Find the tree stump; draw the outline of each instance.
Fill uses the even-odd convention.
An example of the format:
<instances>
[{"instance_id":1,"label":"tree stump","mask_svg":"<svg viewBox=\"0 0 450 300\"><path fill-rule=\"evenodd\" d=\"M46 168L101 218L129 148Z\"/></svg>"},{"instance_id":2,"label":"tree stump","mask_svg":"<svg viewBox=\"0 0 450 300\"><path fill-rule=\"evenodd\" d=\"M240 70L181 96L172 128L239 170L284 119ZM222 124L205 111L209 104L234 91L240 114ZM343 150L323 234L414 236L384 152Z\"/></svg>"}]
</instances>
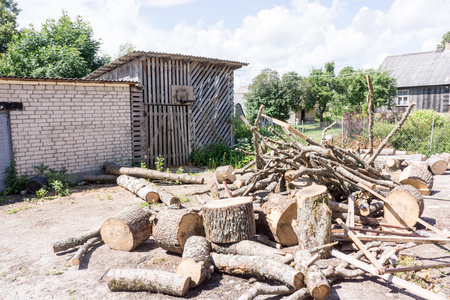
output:
<instances>
[{"instance_id":1,"label":"tree stump","mask_svg":"<svg viewBox=\"0 0 450 300\"><path fill-rule=\"evenodd\" d=\"M409 215L401 211L396 210L393 208L398 215L405 221L406 225L411 226L409 227L415 226L416 222L417 222L415 217L419 218L422 214L424 209L424 202L423 198L421 194L417 189L410 185L403 185L397 187L391 191L387 197L388 201L396 206L397 206L410 213L412 215ZM397 225L402 225L387 208L384 208L384 218L388 224ZM414 217L410 216L413 215Z\"/></svg>"},{"instance_id":2,"label":"tree stump","mask_svg":"<svg viewBox=\"0 0 450 300\"><path fill-rule=\"evenodd\" d=\"M188 238L185 244L183 253L182 260L178 266L176 272L178 274L183 274L190 277L191 279L190 287L192 288L197 286L210 277L214 270L214 266L212 264L210 254L210 244L205 237L199 236L192 236Z\"/></svg>"},{"instance_id":3,"label":"tree stump","mask_svg":"<svg viewBox=\"0 0 450 300\"><path fill-rule=\"evenodd\" d=\"M241 197L237 198L232 198L221 200L211 201L203 206L203 222L207 240L216 243L235 243L255 236L256 232L255 219L254 214L252 197Z\"/></svg>"},{"instance_id":4,"label":"tree stump","mask_svg":"<svg viewBox=\"0 0 450 300\"><path fill-rule=\"evenodd\" d=\"M261 209L266 222L262 222L268 225L264 231L267 236L284 246L292 246L298 244L297 236L292 227L292 220L297 219L297 205L296 200L290 197L277 194L270 194L267 202L262 205Z\"/></svg>"},{"instance_id":5,"label":"tree stump","mask_svg":"<svg viewBox=\"0 0 450 300\"><path fill-rule=\"evenodd\" d=\"M150 204L156 203L159 199L159 195L156 189L151 186L151 183L141 178L136 178L131 176L125 175L120 175L117 179L117 184L143 199Z\"/></svg>"},{"instance_id":6,"label":"tree stump","mask_svg":"<svg viewBox=\"0 0 450 300\"><path fill-rule=\"evenodd\" d=\"M236 179L236 177L234 173L234 169L233 166L229 165L227 166L222 166L217 168L215 173L218 183L223 183L224 181L228 183L233 183Z\"/></svg>"},{"instance_id":7,"label":"tree stump","mask_svg":"<svg viewBox=\"0 0 450 300\"><path fill-rule=\"evenodd\" d=\"M447 165L448 165L447 161L437 155L432 155L427 159L428 167L432 174L437 175L441 175L445 173L447 169Z\"/></svg>"},{"instance_id":8,"label":"tree stump","mask_svg":"<svg viewBox=\"0 0 450 300\"><path fill-rule=\"evenodd\" d=\"M192 236L203 236L205 235L201 217L197 213L186 210L170 209L164 209L159 212L153 222L153 238L160 247L168 251L181 254L183 253L184 246L188 238Z\"/></svg>"},{"instance_id":9,"label":"tree stump","mask_svg":"<svg viewBox=\"0 0 450 300\"><path fill-rule=\"evenodd\" d=\"M331 225L332 213L328 206L328 202L330 199L326 186L320 185L315 185L301 190L296 193L297 205L298 238L300 249L308 250L315 247L327 244L331 242ZM319 253L322 258L326 258L329 257L329 249L322 249Z\"/></svg>"},{"instance_id":10,"label":"tree stump","mask_svg":"<svg viewBox=\"0 0 450 300\"><path fill-rule=\"evenodd\" d=\"M411 185L420 191L421 195L430 195L433 184L433 175L429 172L427 168L424 168L417 165L410 165L403 170L399 178L399 182L404 185Z\"/></svg>"},{"instance_id":11,"label":"tree stump","mask_svg":"<svg viewBox=\"0 0 450 300\"><path fill-rule=\"evenodd\" d=\"M131 251L144 242L150 237L151 231L151 224L149 220L150 215L141 208L137 206L132 206L126 208L114 217L108 218L101 227L100 232L101 237L105 244L111 248L116 250Z\"/></svg>"},{"instance_id":12,"label":"tree stump","mask_svg":"<svg viewBox=\"0 0 450 300\"><path fill-rule=\"evenodd\" d=\"M138 269L112 269L105 275L108 282L108 286L111 291L144 291L160 293L178 296L184 296L188 290L190 285L190 279L188 276L180 274L176 274L160 270Z\"/></svg>"}]
</instances>

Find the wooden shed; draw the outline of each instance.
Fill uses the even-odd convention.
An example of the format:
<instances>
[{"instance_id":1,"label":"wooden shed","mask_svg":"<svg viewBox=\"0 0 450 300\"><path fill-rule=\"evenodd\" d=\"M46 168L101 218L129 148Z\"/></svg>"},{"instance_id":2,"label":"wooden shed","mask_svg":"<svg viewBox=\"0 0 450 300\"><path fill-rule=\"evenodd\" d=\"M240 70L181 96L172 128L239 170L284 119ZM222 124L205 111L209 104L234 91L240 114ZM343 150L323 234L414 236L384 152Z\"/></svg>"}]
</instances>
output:
<instances>
[{"instance_id":1,"label":"wooden shed","mask_svg":"<svg viewBox=\"0 0 450 300\"><path fill-rule=\"evenodd\" d=\"M166 166L182 165L187 162L192 149L200 149L206 145L213 143L220 143L230 145L233 141L233 133L231 121L233 114L234 71L248 64L240 62L179 54L135 51L127 54L87 75L84 79L119 80L127 80L138 81L142 87L139 91L135 91L132 97L133 151L133 161L146 161L147 166L154 167L155 158L159 156L164 157Z\"/></svg>"}]
</instances>

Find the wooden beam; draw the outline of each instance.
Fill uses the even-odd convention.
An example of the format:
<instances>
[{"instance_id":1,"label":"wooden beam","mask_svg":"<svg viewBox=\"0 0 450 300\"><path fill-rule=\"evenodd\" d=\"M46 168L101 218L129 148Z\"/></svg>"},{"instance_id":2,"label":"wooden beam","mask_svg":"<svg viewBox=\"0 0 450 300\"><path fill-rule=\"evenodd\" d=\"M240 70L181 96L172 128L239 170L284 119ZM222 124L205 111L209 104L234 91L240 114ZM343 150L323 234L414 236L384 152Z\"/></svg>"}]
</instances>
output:
<instances>
[{"instance_id":1,"label":"wooden beam","mask_svg":"<svg viewBox=\"0 0 450 300\"><path fill-rule=\"evenodd\" d=\"M393 242L412 242L418 244L430 243L437 244L445 244L450 243L450 239L443 238L437 237L413 237L391 236L378 236L358 235L355 236L360 240L366 242L370 241ZM332 237L338 240L347 240L351 238L345 235L333 234Z\"/></svg>"}]
</instances>

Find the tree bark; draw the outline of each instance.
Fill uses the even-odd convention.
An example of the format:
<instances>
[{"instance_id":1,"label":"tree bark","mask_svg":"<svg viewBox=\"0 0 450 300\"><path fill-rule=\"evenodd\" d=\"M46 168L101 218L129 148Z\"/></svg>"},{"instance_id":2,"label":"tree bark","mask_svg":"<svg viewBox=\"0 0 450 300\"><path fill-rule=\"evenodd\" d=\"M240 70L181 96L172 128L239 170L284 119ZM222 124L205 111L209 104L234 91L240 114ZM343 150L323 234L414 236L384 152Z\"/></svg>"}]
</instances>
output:
<instances>
[{"instance_id":1,"label":"tree bark","mask_svg":"<svg viewBox=\"0 0 450 300\"><path fill-rule=\"evenodd\" d=\"M165 250L176 253L182 254L187 239L192 236L203 236L205 235L201 217L197 213L186 210L168 209L160 211L153 222L153 237L158 245Z\"/></svg>"},{"instance_id":2,"label":"tree bark","mask_svg":"<svg viewBox=\"0 0 450 300\"><path fill-rule=\"evenodd\" d=\"M235 243L253 237L256 233L255 219L254 216L252 197L242 197L238 198L233 198L222 200L211 201L203 206L203 222L207 240L216 243Z\"/></svg>"},{"instance_id":3,"label":"tree bark","mask_svg":"<svg viewBox=\"0 0 450 300\"><path fill-rule=\"evenodd\" d=\"M267 236L284 246L291 246L299 244L297 237L292 227L292 220L297 219L297 205L296 200L288 196L282 196L278 194L271 194L266 202L262 205L261 209L265 218L266 230L263 231Z\"/></svg>"},{"instance_id":4,"label":"tree bark","mask_svg":"<svg viewBox=\"0 0 450 300\"><path fill-rule=\"evenodd\" d=\"M331 223L332 213L328 206L328 202L330 197L326 187L321 185L315 185L301 190L296 194L298 211L297 209L298 233L298 238L300 249L304 249L308 250L315 247L330 243L331 241ZM324 258L329 257L329 249L324 249L319 252L321 257Z\"/></svg>"},{"instance_id":5,"label":"tree bark","mask_svg":"<svg viewBox=\"0 0 450 300\"><path fill-rule=\"evenodd\" d=\"M422 195L430 195L433 184L433 176L426 168L422 168L416 165L411 165L403 170L399 178L399 182L404 185L410 184L414 187L419 190Z\"/></svg>"},{"instance_id":6,"label":"tree bark","mask_svg":"<svg viewBox=\"0 0 450 300\"><path fill-rule=\"evenodd\" d=\"M309 251L305 250L298 250L295 255L294 258L296 269L300 270L303 274L305 283L308 289L310 294L314 299L323 300L327 299L329 297L331 290L329 283L325 276L318 266L314 263L309 265L313 258Z\"/></svg>"},{"instance_id":7,"label":"tree bark","mask_svg":"<svg viewBox=\"0 0 450 300\"><path fill-rule=\"evenodd\" d=\"M385 160L385 167L386 171L390 172L394 172L400 170L401 170L401 164L403 163L404 159L398 158L389 158Z\"/></svg>"},{"instance_id":8,"label":"tree bark","mask_svg":"<svg viewBox=\"0 0 450 300\"><path fill-rule=\"evenodd\" d=\"M445 173L447 169L447 161L436 155L434 155L427 159L428 167L432 174L437 175L441 175Z\"/></svg>"},{"instance_id":9,"label":"tree bark","mask_svg":"<svg viewBox=\"0 0 450 300\"><path fill-rule=\"evenodd\" d=\"M262 283L258 282L244 294L239 297L238 300L252 300L256 298L257 296L262 295L283 295L290 294L294 292L294 290L283 285L284 286L277 286L263 285Z\"/></svg>"},{"instance_id":10,"label":"tree bark","mask_svg":"<svg viewBox=\"0 0 450 300\"><path fill-rule=\"evenodd\" d=\"M74 256L71 261L74 266L80 264L82 259L85 255L95 243L99 242L102 239L99 237L94 237L90 239L85 243L85 244L81 246Z\"/></svg>"},{"instance_id":11,"label":"tree bark","mask_svg":"<svg viewBox=\"0 0 450 300\"><path fill-rule=\"evenodd\" d=\"M106 276L108 282L108 286L111 291L144 291L160 293L177 296L184 296L189 288L190 282L190 278L186 275L170 273L165 271L159 270L137 269L111 269Z\"/></svg>"},{"instance_id":12,"label":"tree bark","mask_svg":"<svg viewBox=\"0 0 450 300\"><path fill-rule=\"evenodd\" d=\"M83 181L92 182L116 182L118 176L114 175L84 175L82 178Z\"/></svg>"},{"instance_id":13,"label":"tree bark","mask_svg":"<svg viewBox=\"0 0 450 300\"><path fill-rule=\"evenodd\" d=\"M162 172L154 170L149 169L137 168L121 167L115 164L111 163L104 163L105 173L115 175L127 175L144 178L158 180L168 180L176 182L177 181L183 183L200 184L204 184L204 178L182 174L177 174Z\"/></svg>"},{"instance_id":14,"label":"tree bark","mask_svg":"<svg viewBox=\"0 0 450 300\"><path fill-rule=\"evenodd\" d=\"M157 190L159 197L160 200L167 206L175 205L179 208L181 206L181 202L179 198L171 193L162 188L158 188Z\"/></svg>"},{"instance_id":15,"label":"tree bark","mask_svg":"<svg viewBox=\"0 0 450 300\"><path fill-rule=\"evenodd\" d=\"M387 197L386 197L390 204L396 205L393 207L396 212L405 222L407 226L413 226L417 223L417 219L422 215L424 208L424 202L423 198L421 194L417 189L410 185L402 185L392 190ZM388 209L384 209L384 218L388 224L397 225L403 225L396 218ZM400 210L396 210L395 207L399 207L406 211L410 213L407 214ZM411 214L414 216L413 218Z\"/></svg>"},{"instance_id":16,"label":"tree bark","mask_svg":"<svg viewBox=\"0 0 450 300\"><path fill-rule=\"evenodd\" d=\"M227 182L228 183L232 183L236 180L236 176L234 174L234 170L233 166L229 165L225 166L222 166L217 168L215 173L218 183L223 183L223 181Z\"/></svg>"},{"instance_id":17,"label":"tree bark","mask_svg":"<svg viewBox=\"0 0 450 300\"><path fill-rule=\"evenodd\" d=\"M54 253L64 251L77 246L83 244L90 239L94 237L100 236L100 227L85 233L78 236L72 237L54 242L51 246Z\"/></svg>"},{"instance_id":18,"label":"tree bark","mask_svg":"<svg viewBox=\"0 0 450 300\"><path fill-rule=\"evenodd\" d=\"M437 154L440 158L444 159L447 163L447 169L450 169L450 153L440 153L442 154Z\"/></svg>"},{"instance_id":19,"label":"tree bark","mask_svg":"<svg viewBox=\"0 0 450 300\"><path fill-rule=\"evenodd\" d=\"M255 256L240 256L212 253L212 258L214 266L221 272L222 272L234 275L255 275L262 276L269 279L275 280L295 289L296 290L303 286L303 277L302 273L286 265L267 258Z\"/></svg>"},{"instance_id":20,"label":"tree bark","mask_svg":"<svg viewBox=\"0 0 450 300\"><path fill-rule=\"evenodd\" d=\"M191 279L190 287L192 288L199 285L205 280L209 279L215 268L212 265L210 254L210 244L205 237L199 236L192 236L188 238L185 244L181 262L179 264L176 271L177 274L183 274L190 277Z\"/></svg>"},{"instance_id":21,"label":"tree bark","mask_svg":"<svg viewBox=\"0 0 450 300\"><path fill-rule=\"evenodd\" d=\"M156 188L152 187L150 183L144 179L140 178L136 178L131 176L126 175L122 175L117 178L117 184L122 187L126 189L136 195L150 204L158 202L159 198L158 192L157 192Z\"/></svg>"},{"instance_id":22,"label":"tree bark","mask_svg":"<svg viewBox=\"0 0 450 300\"><path fill-rule=\"evenodd\" d=\"M137 206L131 206L124 209L114 217L108 218L103 224L100 230L100 232L102 239L108 247L116 250L131 251L150 238L151 230L151 224L149 220L150 215L141 208Z\"/></svg>"}]
</instances>

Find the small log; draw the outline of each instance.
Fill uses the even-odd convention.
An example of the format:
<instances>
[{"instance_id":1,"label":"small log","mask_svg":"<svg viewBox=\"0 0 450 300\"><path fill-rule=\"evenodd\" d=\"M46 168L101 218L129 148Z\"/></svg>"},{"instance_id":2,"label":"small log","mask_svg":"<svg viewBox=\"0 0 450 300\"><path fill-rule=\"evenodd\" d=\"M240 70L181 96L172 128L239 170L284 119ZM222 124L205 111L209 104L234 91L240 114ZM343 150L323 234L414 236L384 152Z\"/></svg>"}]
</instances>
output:
<instances>
[{"instance_id":1,"label":"small log","mask_svg":"<svg viewBox=\"0 0 450 300\"><path fill-rule=\"evenodd\" d=\"M255 275L262 276L269 279L275 280L297 290L303 286L303 277L302 273L286 265L267 258L255 256L231 255L212 253L211 256L215 267L221 272L222 272L234 275Z\"/></svg>"},{"instance_id":2,"label":"small log","mask_svg":"<svg viewBox=\"0 0 450 300\"><path fill-rule=\"evenodd\" d=\"M124 209L114 217L108 218L101 227L100 231L101 237L105 244L112 249L126 251L130 251L146 241L150 237L151 231L151 224L149 220L150 215L141 208L137 206L131 206Z\"/></svg>"},{"instance_id":3,"label":"small log","mask_svg":"<svg viewBox=\"0 0 450 300\"><path fill-rule=\"evenodd\" d=\"M323 300L327 299L330 296L331 288L328 282L323 273L317 265L310 262L315 261L309 251L305 250L301 250L296 252L294 258L296 269L300 270L303 274L305 283L308 289L310 294L314 299Z\"/></svg>"},{"instance_id":4,"label":"small log","mask_svg":"<svg viewBox=\"0 0 450 300\"><path fill-rule=\"evenodd\" d=\"M447 170L450 169L450 153L440 153L442 154L438 154L436 155L443 159L447 162Z\"/></svg>"},{"instance_id":5,"label":"small log","mask_svg":"<svg viewBox=\"0 0 450 300\"><path fill-rule=\"evenodd\" d=\"M90 231L83 234L54 242L51 246L54 253L55 253L67 250L74 247L81 245L88 241L90 239L94 237L100 236L100 228L96 228L96 229Z\"/></svg>"},{"instance_id":6,"label":"small log","mask_svg":"<svg viewBox=\"0 0 450 300\"><path fill-rule=\"evenodd\" d=\"M113 182L115 183L118 177L119 176L113 175L84 175L82 178L83 181L90 182Z\"/></svg>"},{"instance_id":7,"label":"small log","mask_svg":"<svg viewBox=\"0 0 450 300\"><path fill-rule=\"evenodd\" d=\"M421 194L417 189L410 185L403 185L397 187L390 192L386 197L389 203L401 208L403 210L399 210L394 207L394 209L399 216L403 219L407 226L413 226L417 223L417 219L422 215L424 208L424 202L423 198ZM398 225L402 225L392 213L389 209L384 209L384 218L388 224ZM406 210L408 214L404 213Z\"/></svg>"},{"instance_id":8,"label":"small log","mask_svg":"<svg viewBox=\"0 0 450 300\"><path fill-rule=\"evenodd\" d=\"M94 237L90 239L84 244L80 247L74 256L71 261L73 266L78 265L79 265L82 259L85 255L90 249L93 245L101 240L100 237Z\"/></svg>"},{"instance_id":9,"label":"small log","mask_svg":"<svg viewBox=\"0 0 450 300\"><path fill-rule=\"evenodd\" d=\"M180 274L176 274L160 270L136 269L111 269L106 275L108 286L111 291L144 291L167 294L177 296L184 296L188 290L190 285L190 277Z\"/></svg>"},{"instance_id":10,"label":"small log","mask_svg":"<svg viewBox=\"0 0 450 300\"><path fill-rule=\"evenodd\" d=\"M330 198L326 187L321 185L315 185L301 190L296 193L297 205L298 238L300 249L304 249L308 250L321 245L327 244L331 242L331 223L332 213L328 206L328 202ZM319 252L322 258L326 258L329 254L329 249L325 249Z\"/></svg>"},{"instance_id":11,"label":"small log","mask_svg":"<svg viewBox=\"0 0 450 300\"><path fill-rule=\"evenodd\" d=\"M404 185L408 184L414 187L419 190L422 195L430 195L433 184L433 176L426 168L422 168L416 165L411 165L403 170L399 178L399 182Z\"/></svg>"},{"instance_id":12,"label":"small log","mask_svg":"<svg viewBox=\"0 0 450 300\"><path fill-rule=\"evenodd\" d=\"M185 209L164 209L166 210L161 210L153 221L153 238L158 245L165 250L176 253L182 254L187 239L192 236L205 236L202 220L199 214Z\"/></svg>"},{"instance_id":13,"label":"small log","mask_svg":"<svg viewBox=\"0 0 450 300\"><path fill-rule=\"evenodd\" d=\"M385 161L385 169L389 172L395 172L399 170L401 170L401 166L404 160L405 159L397 158L387 158Z\"/></svg>"},{"instance_id":14,"label":"small log","mask_svg":"<svg viewBox=\"0 0 450 300\"><path fill-rule=\"evenodd\" d=\"M158 192L157 192L156 188L152 187L150 183L144 179L140 178L136 178L131 176L126 175L122 175L117 178L117 184L143 199L150 204L158 202L159 198Z\"/></svg>"},{"instance_id":15,"label":"small log","mask_svg":"<svg viewBox=\"0 0 450 300\"><path fill-rule=\"evenodd\" d=\"M212 201L203 206L203 221L207 240L216 243L235 243L255 236L256 232L255 220L254 215L252 197L241 197L239 198L234 198Z\"/></svg>"},{"instance_id":16,"label":"small log","mask_svg":"<svg viewBox=\"0 0 450 300\"><path fill-rule=\"evenodd\" d=\"M238 300L252 300L256 298L257 296L262 295L285 295L290 294L294 292L294 290L283 285L284 286L277 286L263 285L262 283L258 282L244 294L239 297Z\"/></svg>"},{"instance_id":17,"label":"small log","mask_svg":"<svg viewBox=\"0 0 450 300\"><path fill-rule=\"evenodd\" d=\"M210 254L210 244L204 237L200 236L191 236L185 243L181 262L179 264L176 270L176 274L183 274L190 277L191 279L190 287L192 288L197 286L201 284L204 280L209 279L215 268L212 265Z\"/></svg>"},{"instance_id":18,"label":"small log","mask_svg":"<svg viewBox=\"0 0 450 300\"><path fill-rule=\"evenodd\" d=\"M257 241L274 248L278 249L282 249L282 245L269 239L266 235L258 235L257 237Z\"/></svg>"},{"instance_id":19,"label":"small log","mask_svg":"<svg viewBox=\"0 0 450 300\"><path fill-rule=\"evenodd\" d=\"M179 208L181 206L181 202L179 198L166 190L161 188L158 188L157 191L159 198L166 206L170 206L175 205Z\"/></svg>"},{"instance_id":20,"label":"small log","mask_svg":"<svg viewBox=\"0 0 450 300\"><path fill-rule=\"evenodd\" d=\"M360 216L367 216L371 213L370 208L370 206L367 200L367 199L362 198L358 198L356 201L356 204L358 208Z\"/></svg>"},{"instance_id":21,"label":"small log","mask_svg":"<svg viewBox=\"0 0 450 300\"><path fill-rule=\"evenodd\" d=\"M182 183L199 184L204 184L204 178L189 175L168 173L149 169L121 167L115 164L111 163L104 163L105 173L115 175L127 175L144 178L158 180L164 180L177 181Z\"/></svg>"},{"instance_id":22,"label":"small log","mask_svg":"<svg viewBox=\"0 0 450 300\"><path fill-rule=\"evenodd\" d=\"M292 220L297 219L297 204L295 200L288 196L282 196L274 193L269 195L268 201L262 205L261 209L265 218L267 226L266 235L277 242L284 246L291 246L299 244L296 234L291 226Z\"/></svg>"},{"instance_id":23,"label":"small log","mask_svg":"<svg viewBox=\"0 0 450 300\"><path fill-rule=\"evenodd\" d=\"M448 165L447 161L436 155L432 155L434 156L431 156L427 159L428 167L432 174L437 175L441 175L445 173L447 169L447 165Z\"/></svg>"},{"instance_id":24,"label":"small log","mask_svg":"<svg viewBox=\"0 0 450 300\"><path fill-rule=\"evenodd\" d=\"M229 165L227 166L222 166L217 168L215 174L217 180L219 184L224 182L228 183L232 183L236 180L236 176L234 174L234 170L233 166Z\"/></svg>"}]
</instances>

